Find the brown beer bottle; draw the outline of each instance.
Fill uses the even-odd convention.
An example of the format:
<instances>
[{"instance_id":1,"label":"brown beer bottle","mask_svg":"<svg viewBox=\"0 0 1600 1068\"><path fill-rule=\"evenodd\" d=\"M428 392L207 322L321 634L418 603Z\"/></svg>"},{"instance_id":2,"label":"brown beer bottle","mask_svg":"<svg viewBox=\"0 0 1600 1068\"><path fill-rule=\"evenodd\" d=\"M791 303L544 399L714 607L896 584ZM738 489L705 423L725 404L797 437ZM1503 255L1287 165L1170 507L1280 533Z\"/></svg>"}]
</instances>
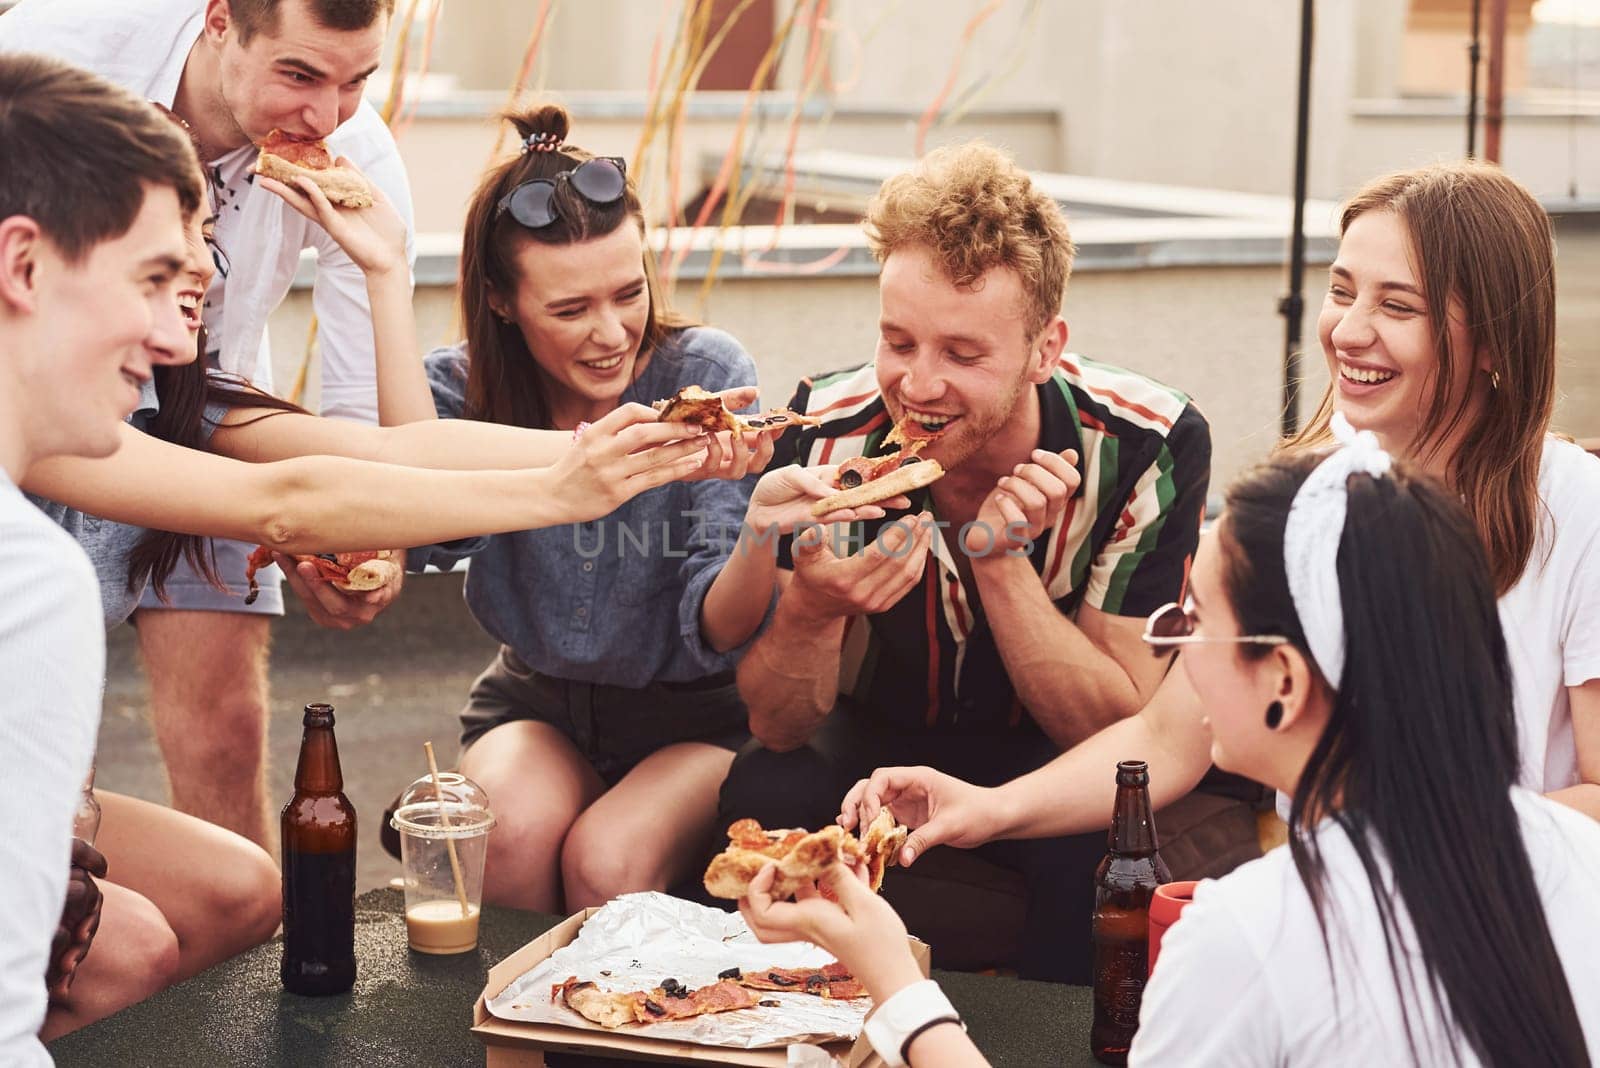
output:
<instances>
[{"instance_id":1,"label":"brown beer bottle","mask_svg":"<svg viewBox=\"0 0 1600 1068\"><path fill-rule=\"evenodd\" d=\"M1145 761L1121 761L1117 768L1117 790L1108 839L1108 853L1097 869L1095 908L1092 923L1094 957L1091 1053L1104 1064L1123 1065L1137 1027L1142 995L1147 976L1149 906L1155 887L1172 879L1160 856L1148 792L1149 777Z\"/></svg>"},{"instance_id":2,"label":"brown beer bottle","mask_svg":"<svg viewBox=\"0 0 1600 1068\"><path fill-rule=\"evenodd\" d=\"M327 995L348 991L355 981L354 919L356 812L342 790L342 777L334 731L334 709L328 704L307 704L304 711L304 732L295 775L295 793L281 813L284 933L281 977L284 988L301 995Z\"/></svg>"}]
</instances>

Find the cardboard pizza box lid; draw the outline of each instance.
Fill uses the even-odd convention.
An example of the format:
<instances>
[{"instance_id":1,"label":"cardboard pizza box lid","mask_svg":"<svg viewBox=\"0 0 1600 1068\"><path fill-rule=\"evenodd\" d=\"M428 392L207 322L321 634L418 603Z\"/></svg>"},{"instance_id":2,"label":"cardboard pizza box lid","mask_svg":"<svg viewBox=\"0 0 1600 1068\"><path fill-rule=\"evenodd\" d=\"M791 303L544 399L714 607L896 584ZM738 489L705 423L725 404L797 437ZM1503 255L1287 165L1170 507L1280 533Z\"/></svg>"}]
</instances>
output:
<instances>
[{"instance_id":1,"label":"cardboard pizza box lid","mask_svg":"<svg viewBox=\"0 0 1600 1068\"><path fill-rule=\"evenodd\" d=\"M571 916L490 969L485 987L474 1006L472 1031L485 1046L487 1068L543 1068L545 1051L599 1054L620 1059L679 1063L686 1061L779 1068L787 1065L787 1052L781 1048L751 1050L684 1043L646 1037L500 1019L489 1012L485 1003L538 963L575 939L583 923L599 909L591 907ZM825 1047L848 1068L884 1068L863 1035L853 1046L844 1040ZM908 942L923 975L929 974L931 952L926 943L909 936Z\"/></svg>"}]
</instances>

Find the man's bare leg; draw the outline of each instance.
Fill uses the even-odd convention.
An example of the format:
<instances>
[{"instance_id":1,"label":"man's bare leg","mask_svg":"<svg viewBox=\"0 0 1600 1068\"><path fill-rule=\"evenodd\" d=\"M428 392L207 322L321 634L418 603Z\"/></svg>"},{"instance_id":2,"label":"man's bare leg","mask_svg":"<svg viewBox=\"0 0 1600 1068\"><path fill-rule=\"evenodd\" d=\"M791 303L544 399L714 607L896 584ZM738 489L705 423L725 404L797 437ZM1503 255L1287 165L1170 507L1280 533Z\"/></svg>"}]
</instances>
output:
<instances>
[{"instance_id":1,"label":"man's bare leg","mask_svg":"<svg viewBox=\"0 0 1600 1068\"><path fill-rule=\"evenodd\" d=\"M268 701L267 669L271 617L229 612L141 609L135 617L151 695L150 706L154 732L167 768L172 807L243 835L276 856L276 835L266 791Z\"/></svg>"}]
</instances>

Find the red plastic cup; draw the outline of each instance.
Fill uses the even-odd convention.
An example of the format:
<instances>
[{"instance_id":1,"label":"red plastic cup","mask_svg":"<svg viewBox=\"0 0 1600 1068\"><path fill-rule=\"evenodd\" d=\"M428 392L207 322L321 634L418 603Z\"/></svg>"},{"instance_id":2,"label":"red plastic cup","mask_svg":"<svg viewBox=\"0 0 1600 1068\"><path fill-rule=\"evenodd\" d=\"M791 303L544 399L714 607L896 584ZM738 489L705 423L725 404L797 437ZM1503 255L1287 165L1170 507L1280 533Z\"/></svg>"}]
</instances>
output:
<instances>
[{"instance_id":1,"label":"red plastic cup","mask_svg":"<svg viewBox=\"0 0 1600 1068\"><path fill-rule=\"evenodd\" d=\"M1182 911L1192 900L1197 881L1180 881L1161 885L1156 888L1149 907L1148 938L1148 969L1152 975L1157 959L1161 941L1168 928L1178 921Z\"/></svg>"}]
</instances>

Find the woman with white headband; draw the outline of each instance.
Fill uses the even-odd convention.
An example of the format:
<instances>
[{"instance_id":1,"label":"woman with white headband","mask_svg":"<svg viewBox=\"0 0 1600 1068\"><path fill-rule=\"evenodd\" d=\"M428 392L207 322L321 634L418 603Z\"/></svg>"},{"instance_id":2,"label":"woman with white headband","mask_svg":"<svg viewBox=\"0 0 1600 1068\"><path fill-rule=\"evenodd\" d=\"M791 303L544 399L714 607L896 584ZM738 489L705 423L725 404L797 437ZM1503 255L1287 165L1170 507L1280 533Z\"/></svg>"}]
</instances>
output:
<instances>
[{"instance_id":1,"label":"woman with white headband","mask_svg":"<svg viewBox=\"0 0 1600 1068\"><path fill-rule=\"evenodd\" d=\"M1328 446L1334 413L1375 434L1385 449L1445 483L1464 504L1485 550L1487 575L1497 598L1511 663L1522 784L1600 820L1600 522L1600 460L1549 432L1557 379L1554 250L1549 218L1531 193L1494 166L1468 161L1399 172L1373 181L1348 201L1317 331L1332 384L1304 433L1284 445L1289 451ZM900 859L907 864L938 843L969 847L993 840L1081 833L1105 826L1113 806L1115 762L1135 756L1149 763L1151 800L1158 809L1192 790L1210 766L1211 737L1186 671L1172 670L1143 711L1101 731L1039 770L995 789L979 788L926 768L884 768L857 785L842 802L842 825L870 820L885 802L914 831Z\"/></svg>"},{"instance_id":2,"label":"woman with white headband","mask_svg":"<svg viewBox=\"0 0 1600 1068\"><path fill-rule=\"evenodd\" d=\"M1591 1064L1600 1043L1600 824L1517 784L1520 764L1510 670L1487 555L1456 494L1384 453L1371 433L1352 435L1337 415L1332 422L1351 443L1330 454L1284 454L1233 483L1223 518L1203 541L1191 576L1193 599L1154 614L1146 638L1159 651L1183 647L1182 666L1208 717L1214 763L1277 788L1294 798L1290 845L1197 888L1192 903L1164 939L1130 1055L1131 1064ZM826 878L839 903L811 892L792 903L772 901L765 871L741 907L757 935L768 940L802 938L823 944L864 981L890 1022L922 1007L930 1022L952 1014L915 969L893 910L841 866ZM981 1055L954 1021L933 1024L899 1049L877 1042L870 1019L867 1033L891 1065L983 1064Z\"/></svg>"}]
</instances>

